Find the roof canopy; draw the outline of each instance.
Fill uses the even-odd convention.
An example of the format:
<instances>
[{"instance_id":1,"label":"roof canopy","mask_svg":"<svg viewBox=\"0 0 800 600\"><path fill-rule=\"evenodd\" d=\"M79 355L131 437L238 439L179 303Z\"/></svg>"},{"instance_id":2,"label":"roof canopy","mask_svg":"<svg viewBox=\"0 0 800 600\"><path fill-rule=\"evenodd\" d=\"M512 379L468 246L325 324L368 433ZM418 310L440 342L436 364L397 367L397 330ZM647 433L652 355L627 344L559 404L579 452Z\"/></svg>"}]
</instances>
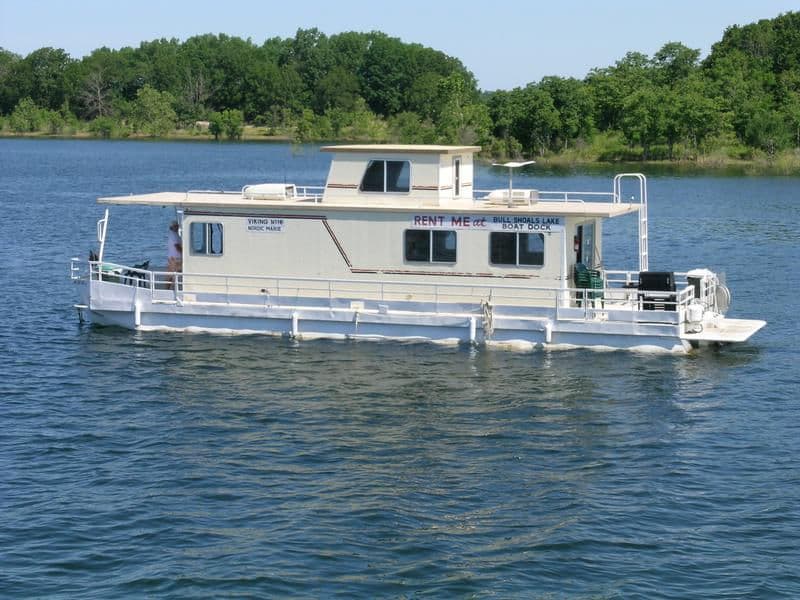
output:
<instances>
[{"instance_id":1,"label":"roof canopy","mask_svg":"<svg viewBox=\"0 0 800 600\"><path fill-rule=\"evenodd\" d=\"M371 153L376 154L380 153L431 154L455 154L474 153L480 151L481 146L424 145L395 144L353 144L349 145L344 145L324 146L320 150L326 152L338 152Z\"/></svg>"},{"instance_id":2,"label":"roof canopy","mask_svg":"<svg viewBox=\"0 0 800 600\"><path fill-rule=\"evenodd\" d=\"M231 208L251 210L255 209L272 210L278 208L282 210L295 209L303 211L319 211L323 208L333 210L389 212L419 212L421 208L432 213L499 214L576 216L597 217L615 217L637 212L639 208L639 204L588 202L564 202L540 201L532 205L518 204L508 207L504 204L492 204L481 199L459 208L450 207L423 206L416 202L411 203L405 202L392 206L371 204L367 201L361 204L339 204L335 202L317 203L301 196L278 200L260 200L243 197L240 193L201 192L162 192L146 194L103 197L97 199L99 204L162 206L173 206L191 209L220 209Z\"/></svg>"}]
</instances>

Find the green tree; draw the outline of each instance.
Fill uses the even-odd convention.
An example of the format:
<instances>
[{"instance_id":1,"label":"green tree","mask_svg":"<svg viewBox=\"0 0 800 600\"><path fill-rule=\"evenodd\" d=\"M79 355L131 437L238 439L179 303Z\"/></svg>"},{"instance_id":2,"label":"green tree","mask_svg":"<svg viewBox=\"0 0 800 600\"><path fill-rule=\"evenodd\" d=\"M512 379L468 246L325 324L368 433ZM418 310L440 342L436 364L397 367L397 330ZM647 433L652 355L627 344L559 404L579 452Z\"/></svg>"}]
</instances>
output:
<instances>
[{"instance_id":1,"label":"green tree","mask_svg":"<svg viewBox=\"0 0 800 600\"><path fill-rule=\"evenodd\" d=\"M360 73L360 87L364 92L364 98L371 110L380 115L387 116L400 112L403 108L403 92L410 82L407 76L405 48L400 40L378 33L374 33L364 59Z\"/></svg>"},{"instance_id":2,"label":"green tree","mask_svg":"<svg viewBox=\"0 0 800 600\"><path fill-rule=\"evenodd\" d=\"M296 68L304 83L307 90L311 91L316 90L319 83L331 70L335 65L334 59L327 36L316 28L306 30L298 29L294 37L287 46L288 51L286 60Z\"/></svg>"},{"instance_id":3,"label":"green tree","mask_svg":"<svg viewBox=\"0 0 800 600\"><path fill-rule=\"evenodd\" d=\"M474 91L468 81L459 73L454 73L439 80L433 114L437 133L441 143L475 143L481 140L487 139L491 126L491 119L486 106L474 101Z\"/></svg>"},{"instance_id":4,"label":"green tree","mask_svg":"<svg viewBox=\"0 0 800 600\"><path fill-rule=\"evenodd\" d=\"M491 93L485 98L485 102L488 108L493 127L492 133L494 137L503 140L507 142L510 137L514 119L512 107L511 93L504 90L499 90Z\"/></svg>"},{"instance_id":5,"label":"green tree","mask_svg":"<svg viewBox=\"0 0 800 600\"><path fill-rule=\"evenodd\" d=\"M212 114L209 120L209 131L218 141L223 135L232 140L240 140L243 134L244 118L242 111L234 109L227 109L221 112L216 112Z\"/></svg>"},{"instance_id":6,"label":"green tree","mask_svg":"<svg viewBox=\"0 0 800 600\"><path fill-rule=\"evenodd\" d=\"M553 104L558 114L559 122L555 134L560 147L567 148L568 144L580 138L589 138L594 130L593 116L594 108L592 96L586 84L573 78L546 77L541 80L539 87L548 93L553 100Z\"/></svg>"},{"instance_id":7,"label":"green tree","mask_svg":"<svg viewBox=\"0 0 800 600\"><path fill-rule=\"evenodd\" d=\"M800 73L800 12L791 12L781 15L772 20L773 29L775 36L773 53L773 67L777 73Z\"/></svg>"},{"instance_id":8,"label":"green tree","mask_svg":"<svg viewBox=\"0 0 800 600\"><path fill-rule=\"evenodd\" d=\"M624 102L626 98L652 81L652 64L646 55L636 52L630 52L612 67L592 70L585 80L592 93L593 101L596 111L594 121L602 130L615 129L622 129L622 121L624 110Z\"/></svg>"},{"instance_id":9,"label":"green tree","mask_svg":"<svg viewBox=\"0 0 800 600\"><path fill-rule=\"evenodd\" d=\"M29 96L20 100L11 114L9 120L9 124L12 130L18 133L33 132L39 130L42 124L40 108L36 104Z\"/></svg>"},{"instance_id":10,"label":"green tree","mask_svg":"<svg viewBox=\"0 0 800 600\"><path fill-rule=\"evenodd\" d=\"M721 109L719 100L713 96L706 81L697 75L693 75L686 79L677 89L677 104L670 106L670 117L679 121L681 130L689 146L696 151L700 149L705 140L721 132L723 125L723 113Z\"/></svg>"},{"instance_id":11,"label":"green tree","mask_svg":"<svg viewBox=\"0 0 800 600\"><path fill-rule=\"evenodd\" d=\"M21 60L15 63L9 77L9 85L14 86L16 93L15 102L24 97L30 97L38 106L55 110L59 109L67 99L69 95L66 75L68 67L73 61L64 50L45 47L33 51Z\"/></svg>"},{"instance_id":12,"label":"green tree","mask_svg":"<svg viewBox=\"0 0 800 600\"><path fill-rule=\"evenodd\" d=\"M370 38L369 34L357 32L346 32L334 35L329 38L330 49L335 65L352 74L357 74L360 70L363 64L365 56L370 44Z\"/></svg>"},{"instance_id":13,"label":"green tree","mask_svg":"<svg viewBox=\"0 0 800 600\"><path fill-rule=\"evenodd\" d=\"M671 87L690 76L697 69L700 50L689 48L678 42L669 42L656 52L653 58L654 78L657 83Z\"/></svg>"},{"instance_id":14,"label":"green tree","mask_svg":"<svg viewBox=\"0 0 800 600\"><path fill-rule=\"evenodd\" d=\"M508 109L511 117L510 136L519 142L526 153L544 155L552 145L560 124L558 112L554 104L553 99L547 91L534 84L530 84L524 88L516 88L510 92Z\"/></svg>"},{"instance_id":15,"label":"green tree","mask_svg":"<svg viewBox=\"0 0 800 600\"><path fill-rule=\"evenodd\" d=\"M800 92L789 92L784 100L782 110L786 117L787 122L793 134L793 139L795 148L800 148Z\"/></svg>"},{"instance_id":16,"label":"green tree","mask_svg":"<svg viewBox=\"0 0 800 600\"><path fill-rule=\"evenodd\" d=\"M135 130L143 132L147 135L153 137L163 136L176 128L177 116L172 106L174 99L172 95L167 92L160 92L148 85L144 85L137 93L136 99L133 105L133 122Z\"/></svg>"},{"instance_id":17,"label":"green tree","mask_svg":"<svg viewBox=\"0 0 800 600\"><path fill-rule=\"evenodd\" d=\"M623 100L622 130L629 143L642 145L644 160L650 159L650 148L661 139L665 133L666 121L666 115L665 108L667 99L659 89L651 85L640 88L629 95Z\"/></svg>"},{"instance_id":18,"label":"green tree","mask_svg":"<svg viewBox=\"0 0 800 600\"><path fill-rule=\"evenodd\" d=\"M265 124L275 131L298 132L308 140L337 135L349 139L386 139L389 135L406 141L477 142L509 156L560 151L579 141L592 138L605 156L618 156L641 146L643 156L653 156L665 143L671 157L676 147L688 155L709 151L716 143L747 156L747 147L772 154L800 143L800 12L790 12L774 18L728 28L701 64L698 51L675 41L665 44L651 57L631 51L611 66L593 69L583 81L552 76L513 90L479 94L474 77L458 59L419 44L409 44L380 32L346 32L328 37L317 29L299 29L291 39L271 38L260 44L223 34L194 36L185 41L158 39L119 49L99 48L77 61L58 48L39 48L23 58L0 48L0 112L6 128L56 132L78 117L86 121L101 118L93 127L98 135L125 135L132 127L151 135L163 135L179 123L184 125L218 112L218 135L230 137L221 118L225 111L241 111L244 121Z\"/></svg>"},{"instance_id":19,"label":"green tree","mask_svg":"<svg viewBox=\"0 0 800 600\"><path fill-rule=\"evenodd\" d=\"M209 117L209 133L218 141L224 132L224 126L222 116L222 114L218 112L213 112Z\"/></svg>"},{"instance_id":20,"label":"green tree","mask_svg":"<svg viewBox=\"0 0 800 600\"><path fill-rule=\"evenodd\" d=\"M416 112L401 112L389 119L389 123L392 137L396 142L405 143L411 143L432 144L437 141L437 132L435 127L431 121L422 119Z\"/></svg>"},{"instance_id":21,"label":"green tree","mask_svg":"<svg viewBox=\"0 0 800 600\"><path fill-rule=\"evenodd\" d=\"M789 93L800 90L800 35L800 13L786 13L772 20L764 19L746 26L734 26L726 29L721 40L713 45L711 52L703 63L704 74L713 87L725 117L730 123L739 140L752 147L759 148L770 154L793 143L796 137L791 120L786 117L784 106Z\"/></svg>"},{"instance_id":22,"label":"green tree","mask_svg":"<svg viewBox=\"0 0 800 600\"><path fill-rule=\"evenodd\" d=\"M163 38L157 40L142 42L138 48L137 55L144 81L156 90L169 92L176 97L182 92L183 85L183 73L184 67L181 54L181 45L176 38L168 39Z\"/></svg>"},{"instance_id":23,"label":"green tree","mask_svg":"<svg viewBox=\"0 0 800 600\"><path fill-rule=\"evenodd\" d=\"M0 47L0 114L9 114L19 100L19 91L13 77L21 57Z\"/></svg>"},{"instance_id":24,"label":"green tree","mask_svg":"<svg viewBox=\"0 0 800 600\"><path fill-rule=\"evenodd\" d=\"M106 116L99 116L89 123L88 129L91 134L98 137L107 138L115 137L118 133L119 129L119 125L112 117Z\"/></svg>"},{"instance_id":25,"label":"green tree","mask_svg":"<svg viewBox=\"0 0 800 600\"><path fill-rule=\"evenodd\" d=\"M358 98L360 90L357 76L339 65L320 78L316 86L314 94L314 108L319 114L332 109L341 109L345 111L352 111Z\"/></svg>"},{"instance_id":26,"label":"green tree","mask_svg":"<svg viewBox=\"0 0 800 600\"><path fill-rule=\"evenodd\" d=\"M424 119L435 119L441 98L440 82L443 80L443 76L433 71L427 71L416 77L405 94L404 104L407 112L415 112Z\"/></svg>"},{"instance_id":27,"label":"green tree","mask_svg":"<svg viewBox=\"0 0 800 600\"><path fill-rule=\"evenodd\" d=\"M225 135L232 140L240 140L243 134L244 118L242 110L231 109L227 109L222 112L222 119Z\"/></svg>"},{"instance_id":28,"label":"green tree","mask_svg":"<svg viewBox=\"0 0 800 600\"><path fill-rule=\"evenodd\" d=\"M739 112L739 123L742 140L749 146L763 150L769 155L773 155L779 150L789 145L791 138L790 132L782 115L773 108L769 99L763 95L746 102Z\"/></svg>"}]
</instances>

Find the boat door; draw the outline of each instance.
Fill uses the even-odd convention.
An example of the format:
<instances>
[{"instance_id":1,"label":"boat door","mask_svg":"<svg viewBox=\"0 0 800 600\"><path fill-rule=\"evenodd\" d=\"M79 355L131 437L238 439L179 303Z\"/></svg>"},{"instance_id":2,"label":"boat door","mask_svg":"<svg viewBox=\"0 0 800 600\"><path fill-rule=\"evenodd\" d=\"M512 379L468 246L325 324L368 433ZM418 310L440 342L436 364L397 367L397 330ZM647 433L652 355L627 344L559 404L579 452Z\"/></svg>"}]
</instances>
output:
<instances>
[{"instance_id":1,"label":"boat door","mask_svg":"<svg viewBox=\"0 0 800 600\"><path fill-rule=\"evenodd\" d=\"M595 222L589 222L577 226L575 240L576 262L583 264L589 268L594 268L595 264Z\"/></svg>"}]
</instances>

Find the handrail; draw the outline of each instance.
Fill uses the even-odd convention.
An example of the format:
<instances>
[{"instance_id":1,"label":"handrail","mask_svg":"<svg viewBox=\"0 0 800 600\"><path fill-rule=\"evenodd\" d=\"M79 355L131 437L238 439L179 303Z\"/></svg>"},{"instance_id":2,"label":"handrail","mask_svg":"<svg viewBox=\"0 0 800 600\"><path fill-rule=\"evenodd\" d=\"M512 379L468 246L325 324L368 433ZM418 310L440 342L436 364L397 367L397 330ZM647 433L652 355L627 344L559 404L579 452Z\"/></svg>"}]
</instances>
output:
<instances>
[{"instance_id":1,"label":"handrail","mask_svg":"<svg viewBox=\"0 0 800 600\"><path fill-rule=\"evenodd\" d=\"M588 200L581 197L605 197L613 200L614 196L612 192L578 191L564 191L536 190L525 188L518 188L514 190L515 197L524 198L523 193L533 191L537 192L539 201L543 200L558 201L566 203L571 202L580 203L584 203ZM475 189L473 194L485 194L481 196L473 198L477 201L485 201L489 200L489 195L493 192L501 192L508 193L508 189L497 188L495 189ZM515 195L519 192L520 196Z\"/></svg>"},{"instance_id":2,"label":"handrail","mask_svg":"<svg viewBox=\"0 0 800 600\"><path fill-rule=\"evenodd\" d=\"M539 307L554 306L558 312L571 308L581 309L587 319L616 310L629 311L644 311L649 315L656 315L666 310L683 321L683 312L694 299L694 287L687 284L676 291L640 290L631 284L638 284L638 273L626 271L605 271L605 286L601 288L563 288L481 283L458 283L391 281L372 279L353 279L283 276L231 275L142 270L109 262L94 261L89 263L91 279L148 289L155 303L167 301L163 295L157 297L156 292L169 292L170 303L176 301L202 304L209 302L263 307L276 306L287 298L327 298L329 303L339 300L355 299L379 302L408 300L435 303L437 313L440 303L461 303L474 304L490 298L495 305L519 306L532 303ZM198 300L196 296L204 294L213 296ZM562 318L575 318L574 313L569 313ZM654 305L664 308L653 310Z\"/></svg>"},{"instance_id":3,"label":"handrail","mask_svg":"<svg viewBox=\"0 0 800 600\"><path fill-rule=\"evenodd\" d=\"M286 185L293 185L296 192L295 196L289 196L284 199L293 200L312 199L316 203L321 201L325 190L325 186L298 185L292 184L285 184ZM246 199L245 190L251 185L248 185L237 191L229 190L197 189L190 189L185 192L186 199L189 200L189 195L215 195L238 196ZM285 185L283 184L276 184L277 185Z\"/></svg>"},{"instance_id":4,"label":"handrail","mask_svg":"<svg viewBox=\"0 0 800 600\"><path fill-rule=\"evenodd\" d=\"M648 243L647 189L646 178L642 173L622 173L616 175L613 180L614 202L621 203L622 199L622 181L625 179L635 179L639 185L639 193L638 202L639 206L638 219L639 249L639 271L648 271L649 256Z\"/></svg>"},{"instance_id":5,"label":"handrail","mask_svg":"<svg viewBox=\"0 0 800 600\"><path fill-rule=\"evenodd\" d=\"M459 287L503 289L516 290L520 289L535 290L547 290L554 289L561 290L561 288L540 287L536 288L528 286L485 283L444 283L421 281L392 281L360 278L356 279L316 277L312 276L259 275L253 274L247 275L235 274L184 272L179 273L185 277L193 277L213 279L250 280L272 280L288 282L343 283L366 284L383 283L400 286L407 285L413 285L417 287ZM109 269L117 269L144 274L174 275L173 272L141 269L122 264L99 260L89 262L90 267L96 270L101 264ZM618 283L626 282L638 283L639 271L603 269L602 272L607 282ZM677 281L688 276L688 272L674 272ZM622 276L627 279L613 279L609 276ZM75 257L74 261L81 260Z\"/></svg>"},{"instance_id":6,"label":"handrail","mask_svg":"<svg viewBox=\"0 0 800 600\"><path fill-rule=\"evenodd\" d=\"M99 260L103 260L106 239L109 216L109 210L107 207L104 212L104 216L97 223L97 237L99 244L99 251L98 256Z\"/></svg>"}]
</instances>

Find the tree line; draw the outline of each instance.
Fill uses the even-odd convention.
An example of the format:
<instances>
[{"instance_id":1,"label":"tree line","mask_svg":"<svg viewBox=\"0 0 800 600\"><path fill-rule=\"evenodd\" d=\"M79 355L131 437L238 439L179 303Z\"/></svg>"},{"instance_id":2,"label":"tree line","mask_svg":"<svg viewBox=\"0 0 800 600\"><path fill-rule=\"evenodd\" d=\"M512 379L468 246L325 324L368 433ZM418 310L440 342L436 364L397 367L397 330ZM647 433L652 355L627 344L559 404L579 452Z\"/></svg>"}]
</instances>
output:
<instances>
[{"instance_id":1,"label":"tree line","mask_svg":"<svg viewBox=\"0 0 800 600\"><path fill-rule=\"evenodd\" d=\"M800 149L800 12L789 12L776 18L728 28L703 61L699 51L674 41L666 44L652 56L631 51L611 66L592 69L584 79L549 76L511 90L481 91L472 73L459 60L434 49L401 41L380 32L347 32L328 36L315 29L300 29L292 39L271 38L260 44L223 34L194 36L184 41L161 39L119 49L100 48L77 60L62 50L45 46L23 57L0 48L0 127L4 132L68 134L83 131L102 137L137 135L166 136L178 129L221 138L239 139L247 123L267 135L282 135L298 140L352 140L480 144L494 156L542 156L558 154L601 160L693 159L714 153L743 159Z\"/></svg>"}]
</instances>

